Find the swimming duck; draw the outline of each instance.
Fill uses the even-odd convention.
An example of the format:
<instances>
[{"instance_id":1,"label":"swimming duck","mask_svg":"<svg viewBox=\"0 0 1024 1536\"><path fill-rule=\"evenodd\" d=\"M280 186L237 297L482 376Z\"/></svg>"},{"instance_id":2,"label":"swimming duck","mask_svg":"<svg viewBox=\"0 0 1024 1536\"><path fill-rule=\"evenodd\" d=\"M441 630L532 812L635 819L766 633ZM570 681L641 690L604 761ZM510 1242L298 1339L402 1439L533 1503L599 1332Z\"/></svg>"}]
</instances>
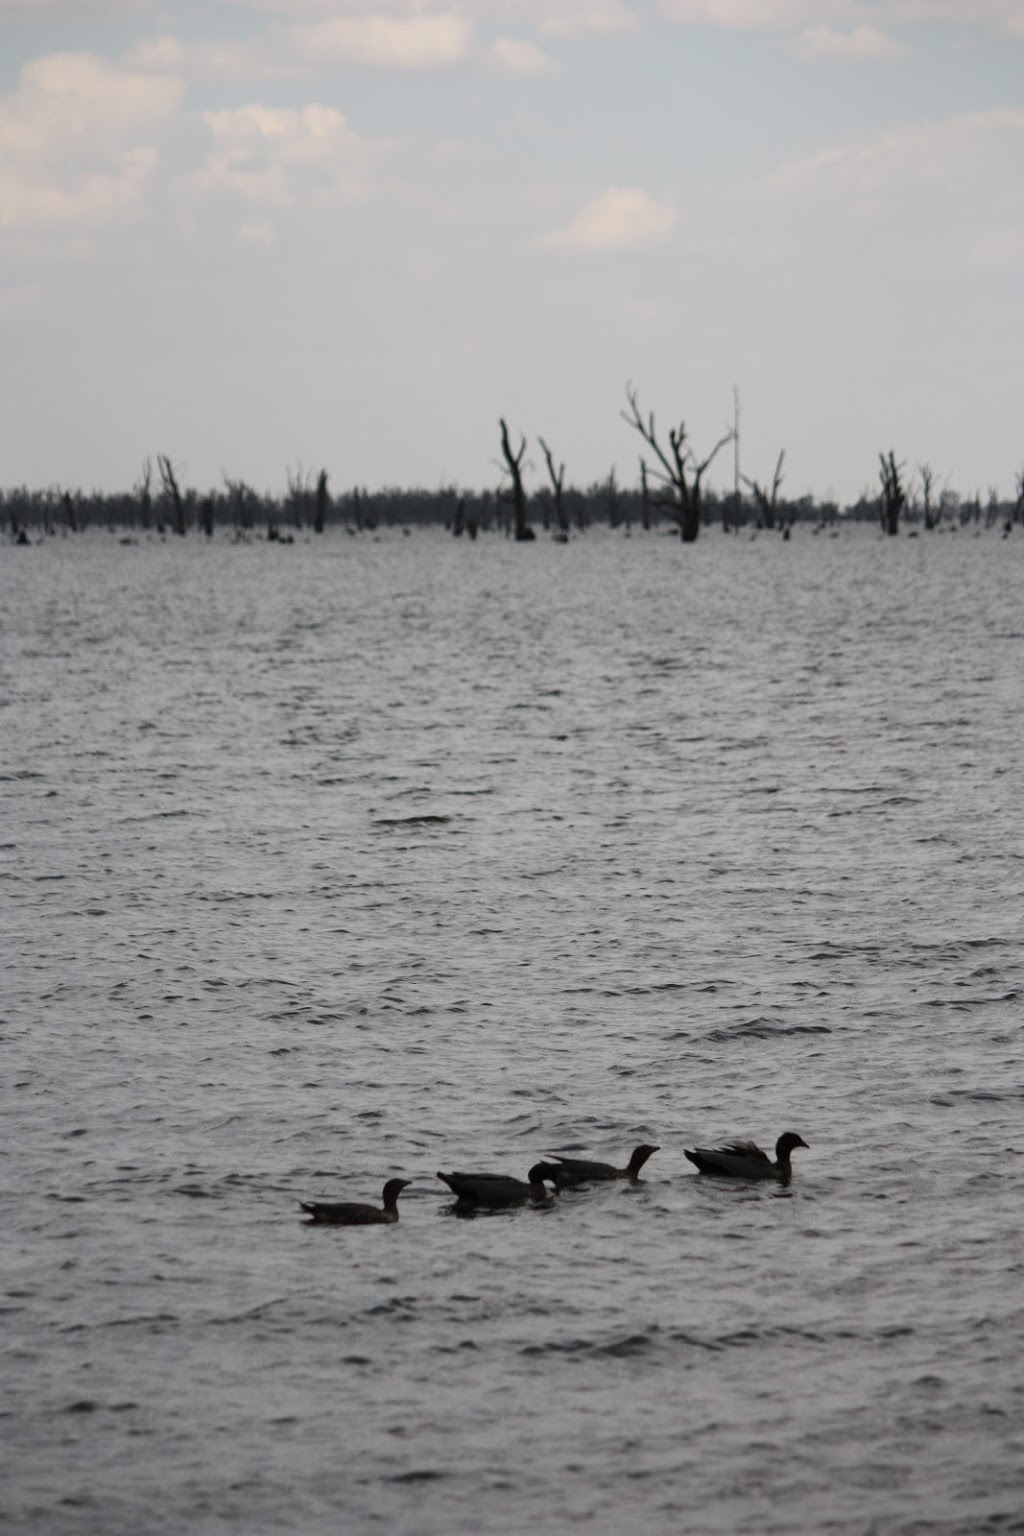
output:
<instances>
[{"instance_id":1,"label":"swimming duck","mask_svg":"<svg viewBox=\"0 0 1024 1536\"><path fill-rule=\"evenodd\" d=\"M366 1203L350 1202L300 1202L301 1209L309 1214L312 1222L346 1225L390 1224L398 1222L399 1216L397 1201L401 1192L411 1181L395 1178L387 1181L383 1188L383 1208Z\"/></svg>"},{"instance_id":2,"label":"swimming duck","mask_svg":"<svg viewBox=\"0 0 1024 1536\"><path fill-rule=\"evenodd\" d=\"M798 1147L806 1148L807 1144L799 1134L789 1131L780 1136L776 1144L776 1161L772 1161L766 1153L751 1141L737 1141L715 1149L684 1150L686 1158L697 1167L700 1172L750 1180L777 1179L787 1183L791 1176L791 1152Z\"/></svg>"},{"instance_id":3,"label":"swimming duck","mask_svg":"<svg viewBox=\"0 0 1024 1536\"><path fill-rule=\"evenodd\" d=\"M545 1180L555 1183L557 1169L551 1164L540 1162L529 1170L527 1182L507 1175L488 1173L437 1172L437 1177L447 1184L456 1196L459 1206L493 1209L510 1207L532 1201L540 1203L548 1198L544 1185Z\"/></svg>"},{"instance_id":4,"label":"swimming duck","mask_svg":"<svg viewBox=\"0 0 1024 1536\"><path fill-rule=\"evenodd\" d=\"M637 1182L642 1168L651 1155L660 1149L656 1146L642 1144L635 1148L626 1167L620 1168L608 1163L568 1157L557 1157L555 1171L555 1183L558 1188L569 1188L593 1181L606 1181L616 1179L627 1179L632 1182Z\"/></svg>"}]
</instances>

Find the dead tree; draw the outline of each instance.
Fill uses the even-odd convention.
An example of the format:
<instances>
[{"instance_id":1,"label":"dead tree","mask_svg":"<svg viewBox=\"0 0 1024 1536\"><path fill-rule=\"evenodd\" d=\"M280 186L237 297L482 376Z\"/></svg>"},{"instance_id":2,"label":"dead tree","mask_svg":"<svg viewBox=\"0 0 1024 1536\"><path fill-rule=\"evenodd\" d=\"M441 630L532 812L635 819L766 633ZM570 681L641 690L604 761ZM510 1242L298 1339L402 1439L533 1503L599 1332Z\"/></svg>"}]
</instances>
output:
<instances>
[{"instance_id":1,"label":"dead tree","mask_svg":"<svg viewBox=\"0 0 1024 1536\"><path fill-rule=\"evenodd\" d=\"M79 531L79 525L73 496L66 490L61 497L68 531L75 533Z\"/></svg>"},{"instance_id":2,"label":"dead tree","mask_svg":"<svg viewBox=\"0 0 1024 1536\"><path fill-rule=\"evenodd\" d=\"M740 476L753 494L756 502L760 521L764 528L771 530L775 529L778 506L778 497L783 477L782 470L785 449L779 453L770 493L757 481L745 475Z\"/></svg>"},{"instance_id":3,"label":"dead tree","mask_svg":"<svg viewBox=\"0 0 1024 1536\"><path fill-rule=\"evenodd\" d=\"M500 418L501 444L506 467L511 479L514 510L514 536L517 541L531 540L536 536L526 520L526 497L522 477L522 467L528 441L522 434L518 450L514 453L511 446L506 422L504 418Z\"/></svg>"},{"instance_id":4,"label":"dead tree","mask_svg":"<svg viewBox=\"0 0 1024 1536\"><path fill-rule=\"evenodd\" d=\"M165 497L170 503L173 510L173 524L174 532L182 537L186 534L185 505L173 466L168 456L157 454L157 463Z\"/></svg>"},{"instance_id":5,"label":"dead tree","mask_svg":"<svg viewBox=\"0 0 1024 1536\"><path fill-rule=\"evenodd\" d=\"M704 475L721 449L733 440L734 432L731 428L716 444L705 459L698 460L688 445L685 423L670 429L668 451L658 441L653 411L645 419L640 410L637 391L627 385L626 392L630 410L620 412L627 424L637 432L653 453L657 462L651 466L651 471L660 488L652 499L677 525L684 542L695 542L700 532L702 481Z\"/></svg>"},{"instance_id":6,"label":"dead tree","mask_svg":"<svg viewBox=\"0 0 1024 1536\"><path fill-rule=\"evenodd\" d=\"M641 455L640 462L641 490L641 524L644 531L649 531L651 527L651 497L648 478L648 471L646 462Z\"/></svg>"},{"instance_id":7,"label":"dead tree","mask_svg":"<svg viewBox=\"0 0 1024 1536\"><path fill-rule=\"evenodd\" d=\"M935 476L932 468L928 463L917 465L922 485L922 507L924 526L926 530L934 530L939 520L939 515L932 506L932 496L934 488Z\"/></svg>"},{"instance_id":8,"label":"dead tree","mask_svg":"<svg viewBox=\"0 0 1024 1536\"><path fill-rule=\"evenodd\" d=\"M351 516L351 520L346 530L351 534L355 534L364 531L364 515L362 507L360 488L356 485L351 491L348 503Z\"/></svg>"},{"instance_id":9,"label":"dead tree","mask_svg":"<svg viewBox=\"0 0 1024 1536\"><path fill-rule=\"evenodd\" d=\"M296 528L301 528L305 517L309 514L314 504L314 493L300 463L296 470L286 469L288 492L285 502L291 525ZM273 515L268 514L268 539L280 539L280 530Z\"/></svg>"},{"instance_id":10,"label":"dead tree","mask_svg":"<svg viewBox=\"0 0 1024 1536\"><path fill-rule=\"evenodd\" d=\"M141 527L146 530L150 529L152 518L152 499L151 492L152 470L152 462L149 456L144 459L141 479L137 481L134 490L138 498L140 522Z\"/></svg>"},{"instance_id":11,"label":"dead tree","mask_svg":"<svg viewBox=\"0 0 1024 1536\"><path fill-rule=\"evenodd\" d=\"M316 486L314 507L313 530L315 534L323 534L326 518L329 507L328 480L328 472L323 468L319 473Z\"/></svg>"},{"instance_id":12,"label":"dead tree","mask_svg":"<svg viewBox=\"0 0 1024 1536\"><path fill-rule=\"evenodd\" d=\"M234 529L236 538L253 528L258 504L257 493L243 480L234 480L224 475L230 517Z\"/></svg>"},{"instance_id":13,"label":"dead tree","mask_svg":"<svg viewBox=\"0 0 1024 1536\"><path fill-rule=\"evenodd\" d=\"M888 455L880 454L880 469L879 474L882 488L881 507L881 525L888 536L898 535L900 513L906 503L906 495L901 478L901 465L897 464L892 449Z\"/></svg>"},{"instance_id":14,"label":"dead tree","mask_svg":"<svg viewBox=\"0 0 1024 1536\"><path fill-rule=\"evenodd\" d=\"M620 499L615 467L612 465L605 485L606 513L609 528L617 527L622 520L628 530L630 526L629 508L627 502L624 514L620 510Z\"/></svg>"},{"instance_id":15,"label":"dead tree","mask_svg":"<svg viewBox=\"0 0 1024 1536\"><path fill-rule=\"evenodd\" d=\"M565 464L560 464L556 472L553 456L549 447L542 437L538 437L545 459L552 488L553 504L557 531L565 536L569 530L569 523L565 512L563 494L564 488Z\"/></svg>"}]
</instances>

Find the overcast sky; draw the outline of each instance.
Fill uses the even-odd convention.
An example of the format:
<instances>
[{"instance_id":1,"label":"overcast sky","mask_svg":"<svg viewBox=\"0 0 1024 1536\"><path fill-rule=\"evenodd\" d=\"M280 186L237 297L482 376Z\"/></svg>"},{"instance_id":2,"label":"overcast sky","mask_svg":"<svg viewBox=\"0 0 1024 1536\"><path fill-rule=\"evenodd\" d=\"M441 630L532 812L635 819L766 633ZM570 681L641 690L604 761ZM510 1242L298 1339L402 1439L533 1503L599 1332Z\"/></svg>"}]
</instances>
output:
<instances>
[{"instance_id":1,"label":"overcast sky","mask_svg":"<svg viewBox=\"0 0 1024 1536\"><path fill-rule=\"evenodd\" d=\"M639 441L620 418L630 380L664 432L682 418L700 455L728 428L739 389L743 471L765 482L786 449L786 492L848 501L877 484L878 452L892 448L911 470L924 461L954 490L1009 495L1024 463L1024 0L204 0L0 0L0 483L127 490L148 454L168 453L185 483L206 490L227 474L273 491L292 473L329 469L332 488L496 483L500 416L529 438L535 485L544 472L539 433L581 487L617 471L621 484L637 482ZM732 486L732 452L723 453L711 483Z\"/></svg>"}]
</instances>

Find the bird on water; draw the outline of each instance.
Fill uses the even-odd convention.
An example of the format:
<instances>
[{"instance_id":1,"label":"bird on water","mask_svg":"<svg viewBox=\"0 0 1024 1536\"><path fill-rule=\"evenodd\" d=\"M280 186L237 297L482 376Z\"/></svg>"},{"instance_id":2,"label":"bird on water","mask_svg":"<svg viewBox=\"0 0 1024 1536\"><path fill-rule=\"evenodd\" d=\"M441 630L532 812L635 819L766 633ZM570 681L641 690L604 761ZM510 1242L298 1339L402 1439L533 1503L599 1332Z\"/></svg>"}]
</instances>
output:
<instances>
[{"instance_id":1,"label":"bird on water","mask_svg":"<svg viewBox=\"0 0 1024 1536\"><path fill-rule=\"evenodd\" d=\"M437 1172L437 1177L443 1181L456 1196L459 1207L468 1208L502 1209L530 1202L541 1203L548 1199L544 1181L555 1183L557 1170L552 1164L541 1162L531 1167L526 1181L507 1175L490 1173Z\"/></svg>"},{"instance_id":2,"label":"bird on water","mask_svg":"<svg viewBox=\"0 0 1024 1536\"><path fill-rule=\"evenodd\" d=\"M736 1141L714 1149L698 1148L684 1151L686 1158L697 1167L700 1172L753 1181L774 1179L787 1183L791 1176L791 1154L795 1148L806 1148L807 1144L798 1133L790 1131L780 1136L776 1144L774 1161L752 1141Z\"/></svg>"},{"instance_id":3,"label":"bird on water","mask_svg":"<svg viewBox=\"0 0 1024 1536\"><path fill-rule=\"evenodd\" d=\"M383 1189L383 1207L378 1207L368 1203L350 1202L300 1202L301 1209L309 1215L312 1222L317 1223L356 1226L378 1224L393 1224L399 1220L398 1197L411 1181L394 1178L386 1182Z\"/></svg>"},{"instance_id":4,"label":"bird on water","mask_svg":"<svg viewBox=\"0 0 1024 1536\"><path fill-rule=\"evenodd\" d=\"M621 1168L605 1162L558 1156L555 1163L555 1180L557 1188L571 1188L590 1182L624 1179L634 1183L638 1181L641 1170L651 1156L660 1149L656 1146L642 1144L635 1148L626 1166Z\"/></svg>"}]
</instances>

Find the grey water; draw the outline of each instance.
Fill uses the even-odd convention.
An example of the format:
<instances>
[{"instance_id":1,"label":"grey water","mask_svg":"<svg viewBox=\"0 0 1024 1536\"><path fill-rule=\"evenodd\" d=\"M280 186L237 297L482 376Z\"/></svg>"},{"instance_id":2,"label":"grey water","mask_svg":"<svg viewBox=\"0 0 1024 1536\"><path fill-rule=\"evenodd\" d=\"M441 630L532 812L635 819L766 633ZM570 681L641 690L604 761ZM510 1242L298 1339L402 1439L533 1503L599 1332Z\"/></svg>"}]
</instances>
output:
<instances>
[{"instance_id":1,"label":"grey water","mask_svg":"<svg viewBox=\"0 0 1024 1536\"><path fill-rule=\"evenodd\" d=\"M409 1533L972 1533L1024 1531L1024 1175L1021 539L965 533L887 540L864 528L818 537L799 527L789 542L705 535L698 543L596 530L566 545L455 541L439 532L301 536L294 545L82 535L0 550L0 913L2 933L0 1207L0 1528L51 1533ZM513 1171L561 1150L623 1161L641 1140L660 1146L641 1179L562 1194L548 1207L459 1219L437 1169ZM769 1148L786 1128L804 1135L791 1185L735 1185L697 1175L683 1149L747 1135ZM409 1177L397 1226L326 1230L301 1221L300 1199L378 1199L385 1178Z\"/></svg>"}]
</instances>

